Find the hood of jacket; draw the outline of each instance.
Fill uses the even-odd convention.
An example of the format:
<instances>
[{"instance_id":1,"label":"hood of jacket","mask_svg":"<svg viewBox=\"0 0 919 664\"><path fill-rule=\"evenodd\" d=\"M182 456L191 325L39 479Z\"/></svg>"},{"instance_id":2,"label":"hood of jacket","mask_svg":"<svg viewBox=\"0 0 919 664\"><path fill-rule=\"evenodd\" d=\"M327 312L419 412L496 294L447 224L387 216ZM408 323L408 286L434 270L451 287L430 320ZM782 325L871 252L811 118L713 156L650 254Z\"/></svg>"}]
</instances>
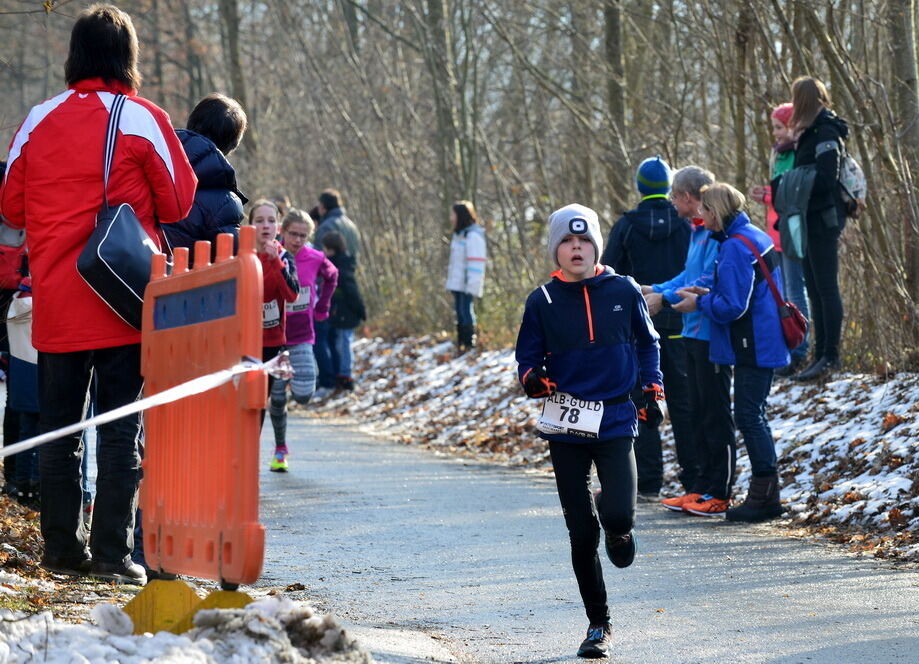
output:
<instances>
[{"instance_id":1,"label":"hood of jacket","mask_svg":"<svg viewBox=\"0 0 919 664\"><path fill-rule=\"evenodd\" d=\"M245 205L249 200L238 190L234 168L211 140L193 131L186 129L180 129L176 131L191 165L198 179L198 189L224 189L234 192Z\"/></svg>"},{"instance_id":2,"label":"hood of jacket","mask_svg":"<svg viewBox=\"0 0 919 664\"><path fill-rule=\"evenodd\" d=\"M633 227L633 232L637 232L652 242L663 242L669 239L673 234L681 231L684 224L672 203L668 199L658 198L642 200L635 209L625 213Z\"/></svg>"},{"instance_id":3,"label":"hood of jacket","mask_svg":"<svg viewBox=\"0 0 919 664\"><path fill-rule=\"evenodd\" d=\"M824 108L819 112L810 128L815 128L823 124L828 124L833 126L844 141L848 136L849 131L847 122L838 116L831 110Z\"/></svg>"}]
</instances>

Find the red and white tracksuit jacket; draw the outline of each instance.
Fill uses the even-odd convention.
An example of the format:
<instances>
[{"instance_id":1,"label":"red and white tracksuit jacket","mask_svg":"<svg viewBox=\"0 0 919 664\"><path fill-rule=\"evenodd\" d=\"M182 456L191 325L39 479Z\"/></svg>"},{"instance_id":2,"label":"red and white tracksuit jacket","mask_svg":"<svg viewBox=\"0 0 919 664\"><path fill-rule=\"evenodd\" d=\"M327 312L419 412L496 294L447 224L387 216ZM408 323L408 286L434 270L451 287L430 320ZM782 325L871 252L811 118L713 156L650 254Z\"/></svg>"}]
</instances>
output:
<instances>
[{"instance_id":1,"label":"red and white tracksuit jacket","mask_svg":"<svg viewBox=\"0 0 919 664\"><path fill-rule=\"evenodd\" d=\"M122 321L78 275L76 261L95 226L95 220L103 200L103 153L109 111L115 92L127 94L108 189L109 204L129 203L155 243L160 244L155 222L171 223L185 218L192 206L197 180L165 111L118 84L110 85L99 79L87 79L33 108L13 138L9 152L7 171L0 194L0 212L14 227L25 227L33 282L33 344L42 352L67 352L112 347L140 342L140 333Z\"/></svg>"}]
</instances>

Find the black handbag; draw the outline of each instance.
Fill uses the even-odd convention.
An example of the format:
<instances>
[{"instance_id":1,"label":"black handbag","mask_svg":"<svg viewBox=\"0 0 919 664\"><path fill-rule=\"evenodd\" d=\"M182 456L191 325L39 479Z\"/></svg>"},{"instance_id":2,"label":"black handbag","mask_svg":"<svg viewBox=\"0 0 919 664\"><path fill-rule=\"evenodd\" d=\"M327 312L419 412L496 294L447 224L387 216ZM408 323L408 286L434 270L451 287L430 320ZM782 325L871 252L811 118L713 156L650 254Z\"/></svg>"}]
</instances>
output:
<instances>
[{"instance_id":1,"label":"black handbag","mask_svg":"<svg viewBox=\"0 0 919 664\"><path fill-rule=\"evenodd\" d=\"M107 197L108 181L115 153L120 116L126 99L125 95L117 94L113 99L106 135L104 158L104 183L103 206L96 218L96 226L77 261L77 269L80 275L93 291L124 321L136 329L141 329L144 291L150 279L152 256L159 251L155 243L146 232L130 204L124 203L111 207Z\"/></svg>"}]
</instances>

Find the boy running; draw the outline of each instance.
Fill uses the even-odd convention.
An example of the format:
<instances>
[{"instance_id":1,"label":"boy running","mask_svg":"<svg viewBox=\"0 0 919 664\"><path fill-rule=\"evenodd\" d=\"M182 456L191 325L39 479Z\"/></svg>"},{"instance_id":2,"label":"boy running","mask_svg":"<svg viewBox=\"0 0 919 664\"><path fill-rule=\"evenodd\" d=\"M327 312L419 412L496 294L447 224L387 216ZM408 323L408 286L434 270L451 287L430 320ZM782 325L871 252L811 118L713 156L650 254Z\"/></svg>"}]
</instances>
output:
<instances>
[{"instance_id":1,"label":"boy running","mask_svg":"<svg viewBox=\"0 0 919 664\"><path fill-rule=\"evenodd\" d=\"M549 444L561 505L569 533L573 567L590 624L577 655L597 659L609 655L611 630L609 609L598 550L601 523L605 529L605 550L615 567L624 568L632 564L638 547L633 529L636 497L636 469L633 445L639 418L656 426L662 418L659 402L664 398L659 361L659 342L638 285L630 278L618 275L610 268L597 264L603 246L597 212L575 203L557 210L549 218L548 240L549 256L559 269L552 273L552 280L533 291L527 299L516 347L518 374L528 397L546 399L537 427ZM641 377L644 402L637 411L628 394ZM596 468L602 490L592 499L590 488L592 463Z\"/></svg>"}]
</instances>

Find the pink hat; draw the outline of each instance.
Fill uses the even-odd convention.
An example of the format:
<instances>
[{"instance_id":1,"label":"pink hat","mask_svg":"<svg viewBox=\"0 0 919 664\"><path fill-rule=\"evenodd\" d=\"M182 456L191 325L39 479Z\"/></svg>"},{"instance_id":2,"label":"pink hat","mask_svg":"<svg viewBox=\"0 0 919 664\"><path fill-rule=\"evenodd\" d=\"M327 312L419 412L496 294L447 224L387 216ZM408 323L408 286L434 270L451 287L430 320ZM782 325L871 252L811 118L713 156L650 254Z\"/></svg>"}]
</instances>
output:
<instances>
[{"instance_id":1,"label":"pink hat","mask_svg":"<svg viewBox=\"0 0 919 664\"><path fill-rule=\"evenodd\" d=\"M794 109L792 103L783 103L774 109L771 115L771 117L777 120L787 127L792 116Z\"/></svg>"}]
</instances>

